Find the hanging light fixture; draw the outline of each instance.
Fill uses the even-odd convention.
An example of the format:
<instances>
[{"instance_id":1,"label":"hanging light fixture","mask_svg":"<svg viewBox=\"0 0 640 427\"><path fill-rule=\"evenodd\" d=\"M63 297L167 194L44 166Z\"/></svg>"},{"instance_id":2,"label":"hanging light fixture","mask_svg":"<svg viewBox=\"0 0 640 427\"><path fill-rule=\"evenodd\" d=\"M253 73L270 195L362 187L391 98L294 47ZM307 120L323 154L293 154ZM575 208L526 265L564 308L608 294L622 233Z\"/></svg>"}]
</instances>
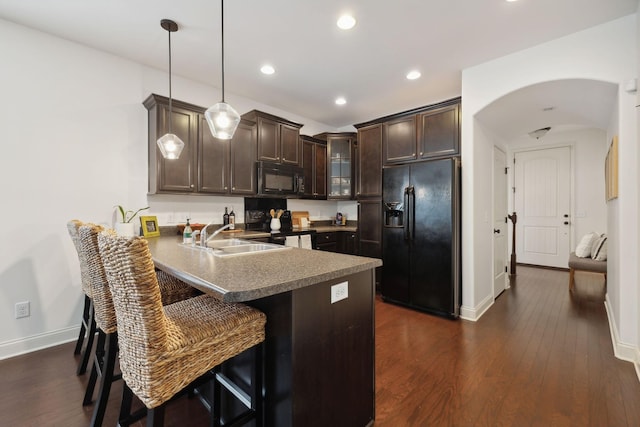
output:
<instances>
[{"instance_id":1,"label":"hanging light fixture","mask_svg":"<svg viewBox=\"0 0 640 427\"><path fill-rule=\"evenodd\" d=\"M162 154L165 159L178 159L185 145L183 141L176 135L172 133L172 103L171 78L172 74L171 63L171 32L178 32L178 26L174 21L167 19L161 19L161 27L168 32L169 37L169 114L168 116L169 132L167 133L157 140L157 144Z\"/></svg>"},{"instance_id":2,"label":"hanging light fixture","mask_svg":"<svg viewBox=\"0 0 640 427\"><path fill-rule=\"evenodd\" d=\"M221 0L221 30L222 52L222 89L222 100L205 111L205 117L209 126L213 136L220 139L232 139L240 121L240 115L229 104L225 103L224 94L224 7L224 0Z\"/></svg>"}]
</instances>

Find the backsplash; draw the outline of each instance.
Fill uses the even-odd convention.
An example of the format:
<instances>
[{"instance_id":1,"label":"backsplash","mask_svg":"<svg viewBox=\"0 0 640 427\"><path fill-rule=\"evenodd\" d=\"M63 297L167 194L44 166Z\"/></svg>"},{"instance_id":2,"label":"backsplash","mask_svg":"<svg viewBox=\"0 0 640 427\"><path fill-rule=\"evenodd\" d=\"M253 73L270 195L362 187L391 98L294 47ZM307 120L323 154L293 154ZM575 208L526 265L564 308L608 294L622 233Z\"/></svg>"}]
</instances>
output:
<instances>
[{"instance_id":1,"label":"backsplash","mask_svg":"<svg viewBox=\"0 0 640 427\"><path fill-rule=\"evenodd\" d=\"M221 225L225 206L233 209L236 216L236 223L244 223L244 198L239 197L172 195L147 195L147 201L150 208L144 215L157 216L159 225L164 226L184 223L188 217L191 223L205 223L213 222ZM294 211L309 211L311 221L330 221L339 212L346 214L349 221L357 220L357 201L348 201L287 199L287 209Z\"/></svg>"}]
</instances>

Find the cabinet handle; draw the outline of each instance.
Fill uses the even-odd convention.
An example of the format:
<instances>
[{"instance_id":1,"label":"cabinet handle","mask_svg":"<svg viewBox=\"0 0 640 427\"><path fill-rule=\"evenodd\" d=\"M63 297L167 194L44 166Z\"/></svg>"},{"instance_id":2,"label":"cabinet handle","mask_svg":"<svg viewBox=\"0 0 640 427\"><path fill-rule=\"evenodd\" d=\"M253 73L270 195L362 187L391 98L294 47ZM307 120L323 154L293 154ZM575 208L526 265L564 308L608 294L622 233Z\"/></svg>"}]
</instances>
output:
<instances>
[{"instance_id":1,"label":"cabinet handle","mask_svg":"<svg viewBox=\"0 0 640 427\"><path fill-rule=\"evenodd\" d=\"M235 187L232 187L232 191L236 190L235 189Z\"/></svg>"},{"instance_id":2,"label":"cabinet handle","mask_svg":"<svg viewBox=\"0 0 640 427\"><path fill-rule=\"evenodd\" d=\"M194 188L194 184L192 184L191 183L190 188Z\"/></svg>"},{"instance_id":3,"label":"cabinet handle","mask_svg":"<svg viewBox=\"0 0 640 427\"><path fill-rule=\"evenodd\" d=\"M423 154L423 152L418 153L420 154L421 157Z\"/></svg>"},{"instance_id":4,"label":"cabinet handle","mask_svg":"<svg viewBox=\"0 0 640 427\"><path fill-rule=\"evenodd\" d=\"M414 156L415 158L416 154L415 152L411 154L413 155L411 156Z\"/></svg>"},{"instance_id":5,"label":"cabinet handle","mask_svg":"<svg viewBox=\"0 0 640 427\"><path fill-rule=\"evenodd\" d=\"M229 187L225 186L224 189L227 190L228 188Z\"/></svg>"}]
</instances>

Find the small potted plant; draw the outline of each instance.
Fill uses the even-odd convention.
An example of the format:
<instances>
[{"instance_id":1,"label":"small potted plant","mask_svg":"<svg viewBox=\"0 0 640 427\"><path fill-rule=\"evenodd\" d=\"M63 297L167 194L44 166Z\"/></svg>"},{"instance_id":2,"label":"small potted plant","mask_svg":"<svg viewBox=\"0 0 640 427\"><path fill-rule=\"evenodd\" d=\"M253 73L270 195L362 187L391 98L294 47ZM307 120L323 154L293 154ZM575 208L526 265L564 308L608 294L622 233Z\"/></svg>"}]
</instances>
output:
<instances>
[{"instance_id":1,"label":"small potted plant","mask_svg":"<svg viewBox=\"0 0 640 427\"><path fill-rule=\"evenodd\" d=\"M135 232L135 224L131 222L138 214L140 212L149 208L148 206L135 211L131 210L125 210L120 204L116 206L119 212L119 221L115 225L116 232L120 235L125 236L133 236L139 234Z\"/></svg>"}]
</instances>

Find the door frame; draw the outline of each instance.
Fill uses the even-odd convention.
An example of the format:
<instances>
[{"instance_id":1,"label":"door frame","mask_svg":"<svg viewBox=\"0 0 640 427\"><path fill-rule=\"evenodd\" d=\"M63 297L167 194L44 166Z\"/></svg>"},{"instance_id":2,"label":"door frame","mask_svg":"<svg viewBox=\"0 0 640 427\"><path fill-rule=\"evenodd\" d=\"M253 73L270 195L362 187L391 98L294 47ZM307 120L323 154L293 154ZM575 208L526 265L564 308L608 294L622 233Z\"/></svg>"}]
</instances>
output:
<instances>
[{"instance_id":1,"label":"door frame","mask_svg":"<svg viewBox=\"0 0 640 427\"><path fill-rule=\"evenodd\" d=\"M529 145L525 145L514 148L509 147L507 154L507 159L511 161L508 171L508 179L512 191L508 191L508 204L510 212L515 211L515 197L513 189L515 188L515 154L519 153L569 147L570 151L570 191L571 195L570 200L570 205L571 215L569 219L572 226L569 235L570 240L569 242L570 248L575 248L576 242L575 231L576 227L574 226L575 220L575 173L576 157L575 141L566 141L564 142L557 142L545 144L533 142ZM513 251L512 244L512 227L509 227L509 238L508 245L510 253ZM517 239L522 236L516 236Z\"/></svg>"},{"instance_id":2,"label":"door frame","mask_svg":"<svg viewBox=\"0 0 640 427\"><path fill-rule=\"evenodd\" d=\"M509 212L509 185L510 181L509 176L509 172L511 169L509 166L509 152L504 148L494 144L492 158L492 212L490 224L492 235L492 288L493 299L496 300L495 291L495 257L495 239L493 236L494 223L493 221L496 215L496 204L495 183L495 150L501 151L504 155L505 165L507 172L505 179L506 186L505 190L506 202L506 208L505 217ZM509 233L509 223L507 220L505 237L507 240L504 257L506 263L509 259L510 234ZM501 293L510 288L510 281L508 269L504 276L505 280L504 287Z\"/></svg>"}]
</instances>

